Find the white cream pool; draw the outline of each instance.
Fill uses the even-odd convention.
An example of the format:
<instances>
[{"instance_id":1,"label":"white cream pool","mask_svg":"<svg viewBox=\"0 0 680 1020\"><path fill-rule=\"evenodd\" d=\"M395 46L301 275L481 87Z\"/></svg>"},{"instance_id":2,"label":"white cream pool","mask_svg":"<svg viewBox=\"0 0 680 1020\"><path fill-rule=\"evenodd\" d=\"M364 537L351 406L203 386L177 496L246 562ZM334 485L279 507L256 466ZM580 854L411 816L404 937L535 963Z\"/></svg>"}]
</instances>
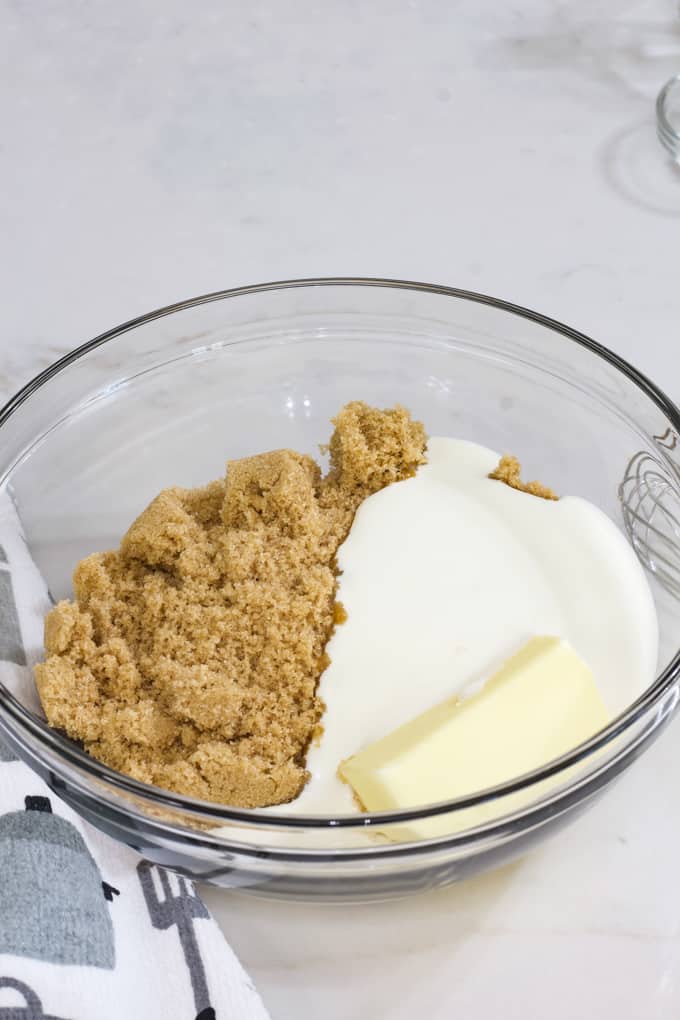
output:
<instances>
[{"instance_id":1,"label":"white cream pool","mask_svg":"<svg viewBox=\"0 0 680 1020\"><path fill-rule=\"evenodd\" d=\"M336 777L339 762L454 693L475 689L532 635L549 634L564 637L592 668L608 709L614 716L651 684L657 663L658 628L653 601L643 570L622 534L605 514L586 500L570 496L551 502L512 489L487 477L498 461L498 454L477 444L448 438L431 438L428 445L428 462L413 478L386 488L363 503L338 557L341 574L338 597L349 614L345 624L337 628L328 648L331 663L321 679L320 692L326 703L321 741L309 753L310 781L295 802L271 810L305 815L355 812L351 790ZM559 485L559 478L541 480Z\"/></svg>"}]
</instances>

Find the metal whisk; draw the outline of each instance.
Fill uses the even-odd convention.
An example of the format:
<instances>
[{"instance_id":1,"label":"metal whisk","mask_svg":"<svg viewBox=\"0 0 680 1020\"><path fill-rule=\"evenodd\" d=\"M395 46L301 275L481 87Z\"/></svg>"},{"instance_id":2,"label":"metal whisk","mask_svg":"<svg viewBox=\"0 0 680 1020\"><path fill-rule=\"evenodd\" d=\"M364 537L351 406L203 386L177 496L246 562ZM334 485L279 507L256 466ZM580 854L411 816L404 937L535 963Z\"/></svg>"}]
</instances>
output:
<instances>
[{"instance_id":1,"label":"metal whisk","mask_svg":"<svg viewBox=\"0 0 680 1020\"><path fill-rule=\"evenodd\" d=\"M640 451L631 458L619 488L619 494L625 528L640 560L658 579L663 586L675 597L680 598L680 481L672 476L669 470L646 451ZM654 437L662 441L665 437Z\"/></svg>"}]
</instances>

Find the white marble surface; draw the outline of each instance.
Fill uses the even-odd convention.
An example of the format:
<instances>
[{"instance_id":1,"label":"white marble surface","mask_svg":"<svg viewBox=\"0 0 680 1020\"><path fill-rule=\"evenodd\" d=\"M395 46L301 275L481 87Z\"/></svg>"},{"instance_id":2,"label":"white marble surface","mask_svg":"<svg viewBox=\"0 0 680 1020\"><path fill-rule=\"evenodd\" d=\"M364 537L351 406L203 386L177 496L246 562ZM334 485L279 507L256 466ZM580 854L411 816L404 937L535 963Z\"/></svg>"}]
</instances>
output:
<instances>
[{"instance_id":1,"label":"white marble surface","mask_svg":"<svg viewBox=\"0 0 680 1020\"><path fill-rule=\"evenodd\" d=\"M0 278L3 284L0 384L3 397L69 347L126 318L194 293L267 279L341 273L406 277L456 284L524 303L577 326L625 355L680 399L680 287L680 173L666 161L654 138L653 98L663 80L680 67L680 34L674 0L518 0L492 5L469 0L339 0L327 5L304 0L94 2L1 0ZM676 724L590 816L516 866L456 889L398 904L334 910L258 902L223 893L209 897L233 944L255 977L275 1019L459 1016L467 1020L608 1018L670 1020L680 1014L680 900L675 866L680 835L677 788L680 722Z\"/></svg>"}]
</instances>

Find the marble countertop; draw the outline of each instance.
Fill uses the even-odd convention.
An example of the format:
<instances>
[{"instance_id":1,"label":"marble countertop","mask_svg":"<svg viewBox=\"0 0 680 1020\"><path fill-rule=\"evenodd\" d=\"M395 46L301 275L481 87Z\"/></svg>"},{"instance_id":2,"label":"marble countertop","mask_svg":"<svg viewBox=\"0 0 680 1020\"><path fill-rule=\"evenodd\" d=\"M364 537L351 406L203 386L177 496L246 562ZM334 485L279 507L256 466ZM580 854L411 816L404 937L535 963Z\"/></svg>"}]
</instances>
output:
<instances>
[{"instance_id":1,"label":"marble countertop","mask_svg":"<svg viewBox=\"0 0 680 1020\"><path fill-rule=\"evenodd\" d=\"M526 0L490 5L470 0L376 0L372 3L253 0L75 5L64 0L34 4L0 3L3 132L0 153L0 266L3 283L0 392L2 398L67 349L126 318L196 293L262 280L310 275L382 275L447 283L498 295L564 320L623 354L680 400L680 286L680 172L667 161L654 136L653 99L663 81L680 68L680 22L672 0ZM680 1014L680 908L675 871L680 825L676 778L680 773L678 722L590 814L520 863L460 887L404 902L355 909L272 904L218 891L208 897L232 944L254 976L275 1020L424 1016L484 1020L603 1018L670 1020Z\"/></svg>"}]
</instances>

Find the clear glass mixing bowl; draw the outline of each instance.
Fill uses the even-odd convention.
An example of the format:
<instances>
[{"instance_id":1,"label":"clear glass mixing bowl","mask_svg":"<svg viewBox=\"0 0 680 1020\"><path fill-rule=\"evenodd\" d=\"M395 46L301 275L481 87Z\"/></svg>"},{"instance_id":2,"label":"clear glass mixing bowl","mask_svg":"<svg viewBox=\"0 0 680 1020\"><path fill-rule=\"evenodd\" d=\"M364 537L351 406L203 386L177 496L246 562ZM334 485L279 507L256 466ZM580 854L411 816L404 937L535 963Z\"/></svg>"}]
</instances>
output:
<instances>
[{"instance_id":1,"label":"clear glass mixing bowl","mask_svg":"<svg viewBox=\"0 0 680 1020\"><path fill-rule=\"evenodd\" d=\"M661 648L658 675L652 686L601 733L573 752L509 784L455 801L394 814L301 818L199 802L141 784L101 765L44 723L28 701L22 705L5 689L0 690L0 734L55 792L93 824L157 862L197 879L267 895L333 900L389 897L448 883L506 861L557 830L586 808L656 737L677 707L680 645L679 411L660 390L615 355L566 326L517 306L449 288L382 280L327 279L278 283L208 295L152 313L102 335L53 365L20 391L0 413L0 478L16 503L29 547L55 598L68 596L74 562L94 550L115 546L131 520L160 489L169 485L195 486L223 474L225 460L283 446L315 454L329 432L329 419L346 400L360 399L382 406L403 402L433 433L467 438L520 456L528 473L595 502L626 531L648 573L660 620ZM413 842L405 821L435 816L446 821L445 835ZM487 804L488 823L466 828L466 808Z\"/></svg>"},{"instance_id":2,"label":"clear glass mixing bowl","mask_svg":"<svg viewBox=\"0 0 680 1020\"><path fill-rule=\"evenodd\" d=\"M673 158L680 164L680 74L677 74L664 85L657 98L656 104L657 132L659 140Z\"/></svg>"}]
</instances>

